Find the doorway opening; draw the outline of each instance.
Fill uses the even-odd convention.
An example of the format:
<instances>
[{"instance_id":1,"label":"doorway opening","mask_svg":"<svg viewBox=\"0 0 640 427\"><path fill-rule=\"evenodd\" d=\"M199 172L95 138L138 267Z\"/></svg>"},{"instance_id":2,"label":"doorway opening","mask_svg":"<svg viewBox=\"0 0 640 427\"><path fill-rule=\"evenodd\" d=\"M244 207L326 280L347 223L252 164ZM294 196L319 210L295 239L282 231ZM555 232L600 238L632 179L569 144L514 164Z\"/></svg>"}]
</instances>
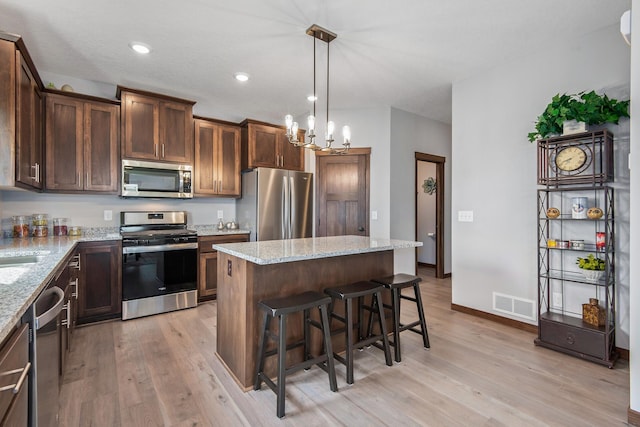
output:
<instances>
[{"instance_id":1,"label":"doorway opening","mask_svg":"<svg viewBox=\"0 0 640 427\"><path fill-rule=\"evenodd\" d=\"M415 240L423 243L422 247L416 248L416 272L420 266L423 271L425 267L437 278L444 278L444 195L445 191L444 180L444 173L445 157L415 152L415 180L416 184L415 211Z\"/></svg>"}]
</instances>

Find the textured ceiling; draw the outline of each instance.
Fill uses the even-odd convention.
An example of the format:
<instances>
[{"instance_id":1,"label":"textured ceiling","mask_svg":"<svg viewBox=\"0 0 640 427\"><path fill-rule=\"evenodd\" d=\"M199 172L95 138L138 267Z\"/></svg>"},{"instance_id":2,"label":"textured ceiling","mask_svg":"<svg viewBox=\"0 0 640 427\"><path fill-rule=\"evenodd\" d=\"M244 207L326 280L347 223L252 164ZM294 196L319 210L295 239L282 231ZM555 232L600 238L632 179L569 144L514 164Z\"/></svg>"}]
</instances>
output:
<instances>
[{"instance_id":1,"label":"textured ceiling","mask_svg":"<svg viewBox=\"0 0 640 427\"><path fill-rule=\"evenodd\" d=\"M313 23L339 34L330 45L331 83L331 108L391 106L427 117L451 123L451 83L515 58L531 57L531 67L544 64L543 49L619 22L622 13L630 7L630 0L399 0L395 1L381 0L91 0L0 0L0 29L22 35L39 71L159 92L197 101L196 113L237 122L246 117L280 123L285 113L302 114L310 109L306 96L313 91L313 39L304 32ZM318 46L319 108L323 109L326 47L321 42ZM153 50L149 56L139 56L127 47L132 40L150 44ZM252 79L243 85L235 81L232 76L237 70L249 73Z\"/></svg>"}]
</instances>

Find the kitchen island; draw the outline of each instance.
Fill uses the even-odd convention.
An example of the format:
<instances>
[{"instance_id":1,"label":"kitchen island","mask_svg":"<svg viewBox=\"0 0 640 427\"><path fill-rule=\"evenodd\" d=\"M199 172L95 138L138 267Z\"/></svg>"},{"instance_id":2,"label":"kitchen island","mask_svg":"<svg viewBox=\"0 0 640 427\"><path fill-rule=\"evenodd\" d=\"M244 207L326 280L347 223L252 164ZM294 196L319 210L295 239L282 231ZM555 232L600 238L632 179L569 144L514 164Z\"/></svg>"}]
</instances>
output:
<instances>
[{"instance_id":1,"label":"kitchen island","mask_svg":"<svg viewBox=\"0 0 640 427\"><path fill-rule=\"evenodd\" d=\"M291 295L309 290L322 291L326 288L393 274L394 250L414 248L423 244L418 242L355 236L326 237L214 245L218 252L217 340L216 353L241 387L245 390L251 389L253 383L257 349L262 319L257 303L268 298ZM302 336L302 327L300 318L291 315L286 329L291 338ZM319 332L313 336L313 350L317 352L322 344ZM274 359L266 363L265 371L274 373ZM302 357L301 352L290 355L294 360ZM337 352L342 348L339 340L335 342Z\"/></svg>"}]
</instances>

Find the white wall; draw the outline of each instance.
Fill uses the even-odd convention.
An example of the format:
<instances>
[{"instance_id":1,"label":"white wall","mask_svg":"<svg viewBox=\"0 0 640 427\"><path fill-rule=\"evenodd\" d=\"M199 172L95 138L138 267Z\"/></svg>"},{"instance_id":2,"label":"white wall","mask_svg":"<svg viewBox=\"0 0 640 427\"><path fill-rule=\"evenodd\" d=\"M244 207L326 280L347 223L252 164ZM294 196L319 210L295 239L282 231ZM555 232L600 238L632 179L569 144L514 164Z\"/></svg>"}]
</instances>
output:
<instances>
[{"instance_id":1,"label":"white wall","mask_svg":"<svg viewBox=\"0 0 640 427\"><path fill-rule=\"evenodd\" d=\"M378 107L361 109L331 111L331 118L336 124L337 133L341 134L341 127L349 124L352 134L352 147L371 147L370 166L370 211L377 211L377 220L370 219L370 237L390 238L390 210L389 205L390 183L388 178L389 174L389 157L390 111L389 107ZM306 160L307 164L307 170L315 173L315 154L309 154ZM333 144L337 148L341 148L341 141L339 136ZM324 130L319 122L320 126L316 133L320 135L324 135ZM325 119L320 117L318 121L320 122Z\"/></svg>"},{"instance_id":2,"label":"white wall","mask_svg":"<svg viewBox=\"0 0 640 427\"><path fill-rule=\"evenodd\" d=\"M601 92L614 87L618 93L629 84L629 49L621 38L618 26L612 25L579 40L567 40L557 43L557 48L546 47L539 55L514 61L464 81L453 83L453 152L452 247L452 303L492 313L492 291L534 301L537 301L536 180L536 146L526 140L527 133L533 130L533 123L554 94L594 89ZM628 297L618 298L619 326L616 345L628 348ZM457 211L474 210L474 222L457 222ZM629 281L617 276L619 296L628 294ZM628 246L628 237L623 233L618 233L616 249ZM624 212L617 210L617 230L624 230ZM621 271L625 269L624 253L617 254L616 259ZM624 165L617 164L618 172L624 173Z\"/></svg>"},{"instance_id":3,"label":"white wall","mask_svg":"<svg viewBox=\"0 0 640 427\"><path fill-rule=\"evenodd\" d=\"M415 240L415 152L423 153L446 157L445 168L445 236L450 236L451 230L451 196L452 192L451 179L451 125L429 119L397 109L391 108L390 166L390 201L391 237L404 240ZM396 251L395 263L397 271L413 273L415 269L415 250L408 250ZM451 242L449 238L445 238L444 273L451 273Z\"/></svg>"},{"instance_id":4,"label":"white wall","mask_svg":"<svg viewBox=\"0 0 640 427\"><path fill-rule=\"evenodd\" d=\"M417 240L422 242L423 246L418 248L417 255L418 262L430 264L435 264L436 260L436 243L435 238L427 236L430 233L435 233L436 229L436 193L430 194L426 193L422 187L426 179L431 178L436 179L436 164L420 160L417 164L416 189L417 195Z\"/></svg>"},{"instance_id":5,"label":"white wall","mask_svg":"<svg viewBox=\"0 0 640 427\"><path fill-rule=\"evenodd\" d=\"M636 262L630 265L630 289L629 296L630 304L629 308L630 316L630 409L640 413L640 265L637 261L640 251L640 222L630 223L630 252L636 260ZM631 148L632 156L630 162L632 172L630 180L630 207L631 215L638 219L640 210L640 115L640 61L640 33L636 30L635 42L632 44L631 53ZM634 10L632 17L632 28L640 29L640 10ZM635 0L632 4L639 5Z\"/></svg>"}]
</instances>

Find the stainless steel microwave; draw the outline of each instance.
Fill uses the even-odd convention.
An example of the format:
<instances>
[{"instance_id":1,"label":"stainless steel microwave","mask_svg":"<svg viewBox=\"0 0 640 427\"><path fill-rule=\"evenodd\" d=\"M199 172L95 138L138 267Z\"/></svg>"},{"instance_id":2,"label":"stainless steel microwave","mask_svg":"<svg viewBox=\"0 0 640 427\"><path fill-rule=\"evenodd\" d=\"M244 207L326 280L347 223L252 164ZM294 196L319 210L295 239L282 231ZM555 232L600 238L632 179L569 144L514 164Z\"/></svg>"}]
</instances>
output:
<instances>
[{"instance_id":1,"label":"stainless steel microwave","mask_svg":"<svg viewBox=\"0 0 640 427\"><path fill-rule=\"evenodd\" d=\"M129 160L122 160L122 181L121 197L128 197L182 198L193 198L192 181L192 165Z\"/></svg>"}]
</instances>

